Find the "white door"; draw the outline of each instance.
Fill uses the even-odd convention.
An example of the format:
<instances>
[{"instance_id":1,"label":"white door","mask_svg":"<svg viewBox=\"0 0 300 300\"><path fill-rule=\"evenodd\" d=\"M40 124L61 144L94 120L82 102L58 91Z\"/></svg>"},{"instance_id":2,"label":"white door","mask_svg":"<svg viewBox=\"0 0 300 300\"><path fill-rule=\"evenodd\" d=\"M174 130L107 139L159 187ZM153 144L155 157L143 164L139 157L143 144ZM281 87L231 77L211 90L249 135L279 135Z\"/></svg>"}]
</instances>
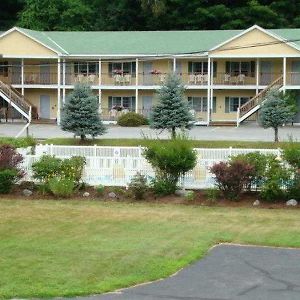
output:
<instances>
[{"instance_id":1,"label":"white door","mask_svg":"<svg viewBox=\"0 0 300 300\"><path fill-rule=\"evenodd\" d=\"M50 96L48 95L41 95L40 98L40 118L45 119L50 119Z\"/></svg>"},{"instance_id":2,"label":"white door","mask_svg":"<svg viewBox=\"0 0 300 300\"><path fill-rule=\"evenodd\" d=\"M260 66L261 72L260 70L261 76L260 81L260 85L269 85L275 78L273 80L273 62L269 61L262 61Z\"/></svg>"},{"instance_id":3,"label":"white door","mask_svg":"<svg viewBox=\"0 0 300 300\"><path fill-rule=\"evenodd\" d=\"M152 110L153 101L153 97L151 96L143 96L142 99L143 108L142 113L145 117L149 118Z\"/></svg>"},{"instance_id":4,"label":"white door","mask_svg":"<svg viewBox=\"0 0 300 300\"><path fill-rule=\"evenodd\" d=\"M153 75L151 73L152 69L153 71L153 66L152 62L144 62L143 65L143 81L144 85L153 85Z\"/></svg>"},{"instance_id":5,"label":"white door","mask_svg":"<svg viewBox=\"0 0 300 300\"><path fill-rule=\"evenodd\" d=\"M293 61L292 64L291 82L292 85L300 85L300 61Z\"/></svg>"}]
</instances>

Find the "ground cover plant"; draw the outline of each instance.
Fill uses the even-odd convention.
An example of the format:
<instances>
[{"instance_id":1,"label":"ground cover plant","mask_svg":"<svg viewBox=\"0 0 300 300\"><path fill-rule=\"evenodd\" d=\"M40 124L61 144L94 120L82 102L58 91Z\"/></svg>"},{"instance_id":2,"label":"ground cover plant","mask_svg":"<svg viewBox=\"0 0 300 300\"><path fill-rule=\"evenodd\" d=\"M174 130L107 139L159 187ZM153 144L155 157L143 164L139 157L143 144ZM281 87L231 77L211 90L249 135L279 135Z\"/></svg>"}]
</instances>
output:
<instances>
[{"instance_id":1,"label":"ground cover plant","mask_svg":"<svg viewBox=\"0 0 300 300\"><path fill-rule=\"evenodd\" d=\"M288 209L277 210L245 208L232 208L168 205L138 202L129 204L117 202L81 201L64 200L58 201L18 201L1 199L0 204L0 254L0 298L33 298L84 295L105 292L171 275L182 267L206 254L209 248L218 242L226 242L288 247L300 247L300 222L298 210Z\"/></svg>"},{"instance_id":2,"label":"ground cover plant","mask_svg":"<svg viewBox=\"0 0 300 300\"><path fill-rule=\"evenodd\" d=\"M144 125L148 125L149 123L148 119L142 115L134 112L129 112L120 116L117 121L117 124L124 127L138 127Z\"/></svg>"}]
</instances>

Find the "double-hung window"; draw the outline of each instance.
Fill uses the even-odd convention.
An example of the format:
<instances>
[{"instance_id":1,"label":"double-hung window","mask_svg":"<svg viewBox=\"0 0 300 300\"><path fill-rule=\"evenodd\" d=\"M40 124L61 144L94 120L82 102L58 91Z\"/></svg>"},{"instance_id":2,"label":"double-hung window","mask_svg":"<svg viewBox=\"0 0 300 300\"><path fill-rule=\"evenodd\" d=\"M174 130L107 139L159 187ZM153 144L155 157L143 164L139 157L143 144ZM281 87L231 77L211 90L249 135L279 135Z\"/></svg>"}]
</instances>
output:
<instances>
[{"instance_id":1,"label":"double-hung window","mask_svg":"<svg viewBox=\"0 0 300 300\"><path fill-rule=\"evenodd\" d=\"M130 74L134 76L135 76L136 70L136 63L134 62L110 62L108 65L109 71L109 75L112 76L116 74Z\"/></svg>"},{"instance_id":2,"label":"double-hung window","mask_svg":"<svg viewBox=\"0 0 300 300\"><path fill-rule=\"evenodd\" d=\"M225 100L225 113L230 113L237 112L238 108L244 104L249 100L249 97L226 97Z\"/></svg>"},{"instance_id":3,"label":"double-hung window","mask_svg":"<svg viewBox=\"0 0 300 300\"><path fill-rule=\"evenodd\" d=\"M134 111L135 109L135 97L133 96L109 96L108 99L108 106L109 110L113 109L114 108L127 109L130 111Z\"/></svg>"},{"instance_id":4,"label":"double-hung window","mask_svg":"<svg viewBox=\"0 0 300 300\"><path fill-rule=\"evenodd\" d=\"M253 61L227 61L226 64L226 73L231 75L232 76L236 76L240 74L244 74L246 76L251 77L255 77L255 62Z\"/></svg>"},{"instance_id":5,"label":"double-hung window","mask_svg":"<svg viewBox=\"0 0 300 300\"><path fill-rule=\"evenodd\" d=\"M88 75L94 75L98 74L98 63L92 62L75 62L74 65L74 72L77 76L79 74Z\"/></svg>"},{"instance_id":6,"label":"double-hung window","mask_svg":"<svg viewBox=\"0 0 300 300\"><path fill-rule=\"evenodd\" d=\"M188 97L188 101L189 107L197 112L206 112L207 110L207 97L203 97L195 96L193 97Z\"/></svg>"},{"instance_id":7,"label":"double-hung window","mask_svg":"<svg viewBox=\"0 0 300 300\"><path fill-rule=\"evenodd\" d=\"M202 61L198 62L194 62L188 62L188 72L190 75L193 74L197 75L198 74L208 74L208 62ZM213 75L215 78L217 71L217 62L213 62Z\"/></svg>"}]
</instances>

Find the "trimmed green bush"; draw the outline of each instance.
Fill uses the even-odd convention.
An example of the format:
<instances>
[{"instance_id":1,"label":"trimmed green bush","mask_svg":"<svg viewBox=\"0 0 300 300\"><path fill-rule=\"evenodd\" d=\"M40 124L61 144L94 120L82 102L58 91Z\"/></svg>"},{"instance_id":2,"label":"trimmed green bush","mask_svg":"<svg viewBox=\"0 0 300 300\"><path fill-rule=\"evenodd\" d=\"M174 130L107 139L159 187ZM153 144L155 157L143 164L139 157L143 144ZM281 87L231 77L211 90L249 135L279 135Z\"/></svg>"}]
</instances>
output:
<instances>
[{"instance_id":1,"label":"trimmed green bush","mask_svg":"<svg viewBox=\"0 0 300 300\"><path fill-rule=\"evenodd\" d=\"M149 141L146 149L143 154L148 162L151 164L155 172L156 178L152 181L152 185L154 192L160 195L163 194L171 194L175 192L179 179L185 175L185 173L194 168L196 164L197 155L186 138L183 136L179 136L176 138L162 142L158 140Z\"/></svg>"},{"instance_id":2,"label":"trimmed green bush","mask_svg":"<svg viewBox=\"0 0 300 300\"><path fill-rule=\"evenodd\" d=\"M22 148L31 147L36 145L36 143L35 139L31 137L19 138L5 137L1 137L0 140L0 145L9 145L15 148Z\"/></svg>"},{"instance_id":3,"label":"trimmed green bush","mask_svg":"<svg viewBox=\"0 0 300 300\"><path fill-rule=\"evenodd\" d=\"M18 178L18 171L14 169L6 169L0 171L0 194L6 194L10 192L13 185L14 185Z\"/></svg>"},{"instance_id":4,"label":"trimmed green bush","mask_svg":"<svg viewBox=\"0 0 300 300\"><path fill-rule=\"evenodd\" d=\"M143 116L143 115L135 113L136 112L129 112L127 113L122 115L118 118L117 123L119 125L125 127L136 127L144 125L148 125L148 119Z\"/></svg>"},{"instance_id":5,"label":"trimmed green bush","mask_svg":"<svg viewBox=\"0 0 300 300\"><path fill-rule=\"evenodd\" d=\"M67 198L73 195L75 187L75 183L74 183L73 179L64 177L66 178L64 178L54 177L50 179L48 183L49 189L53 194L54 196L58 197Z\"/></svg>"}]
</instances>

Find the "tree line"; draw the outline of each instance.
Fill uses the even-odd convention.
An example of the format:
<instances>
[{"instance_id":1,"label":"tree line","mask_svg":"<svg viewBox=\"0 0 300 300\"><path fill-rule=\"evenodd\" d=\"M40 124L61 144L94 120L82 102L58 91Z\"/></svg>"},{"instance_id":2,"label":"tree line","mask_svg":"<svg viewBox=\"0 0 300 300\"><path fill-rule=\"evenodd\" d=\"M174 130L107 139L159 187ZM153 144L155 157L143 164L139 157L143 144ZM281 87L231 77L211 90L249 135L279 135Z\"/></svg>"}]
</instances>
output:
<instances>
[{"instance_id":1,"label":"tree line","mask_svg":"<svg viewBox=\"0 0 300 300\"><path fill-rule=\"evenodd\" d=\"M0 2L0 30L6 30L15 25L36 30L155 30L191 30L224 29L244 29L256 24L266 28L293 28L300 27L300 0L227 0L223 1L211 0L114 0L110 1L104 0L6 0Z\"/></svg>"}]
</instances>

